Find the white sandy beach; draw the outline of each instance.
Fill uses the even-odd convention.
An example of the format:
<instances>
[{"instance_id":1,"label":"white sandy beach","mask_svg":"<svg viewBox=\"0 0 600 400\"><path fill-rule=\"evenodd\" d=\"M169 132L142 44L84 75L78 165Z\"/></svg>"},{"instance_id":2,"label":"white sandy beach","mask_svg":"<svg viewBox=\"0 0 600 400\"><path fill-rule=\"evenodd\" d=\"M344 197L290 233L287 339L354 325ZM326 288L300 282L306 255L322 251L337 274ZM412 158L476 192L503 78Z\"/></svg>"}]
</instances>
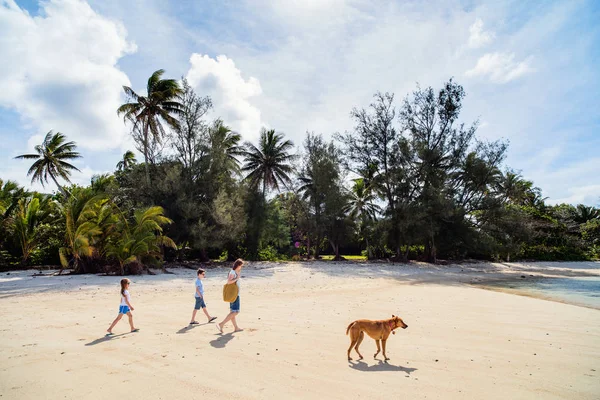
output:
<instances>
[{"instance_id":1,"label":"white sandy beach","mask_svg":"<svg viewBox=\"0 0 600 400\"><path fill-rule=\"evenodd\" d=\"M441 266L316 262L308 263L251 263L243 272L239 325L246 330L232 335L230 324L220 336L214 324L187 327L193 306L195 270L173 269L174 274L130 277L135 324L142 331L131 334L124 318L115 329L116 337L104 338L104 333L118 311L120 277L96 276L32 276L35 270L0 274L0 314L2 318L0 352L0 394L3 399L100 399L112 398L149 399L205 398L210 399L322 398L331 399L600 399L600 310L473 287L469 283L529 275L598 274L583 263L553 263ZM388 339L389 363L372 359L376 343L367 337L361 346L365 360L348 362L345 354L350 341L344 332L349 323L358 318L378 319L389 318L393 313L402 317L409 327ZM228 312L228 304L221 300L221 288L227 273L227 268L208 269L205 284L207 308L221 320Z\"/></svg>"}]
</instances>

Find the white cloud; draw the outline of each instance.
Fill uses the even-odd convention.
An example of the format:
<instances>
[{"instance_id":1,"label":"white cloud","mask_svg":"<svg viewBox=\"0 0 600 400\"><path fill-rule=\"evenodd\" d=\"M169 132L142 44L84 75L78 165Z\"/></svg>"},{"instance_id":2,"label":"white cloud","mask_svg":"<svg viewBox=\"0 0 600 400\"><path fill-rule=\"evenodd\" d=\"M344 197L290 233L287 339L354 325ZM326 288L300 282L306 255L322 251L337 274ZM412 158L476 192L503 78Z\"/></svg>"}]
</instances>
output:
<instances>
[{"instance_id":1,"label":"white cloud","mask_svg":"<svg viewBox=\"0 0 600 400\"><path fill-rule=\"evenodd\" d=\"M28 131L34 134L44 134L51 129L62 132L71 140L75 140L81 148L114 148L119 146L127 133L122 121L116 114L116 110L122 102L122 85L129 85L129 79L117 66L118 60L125 55L135 51L135 45L126 40L126 31L122 25L98 15L87 3L77 0L53 0L42 2L40 15L33 17L11 0L4 0L0 5L0 85L0 107L15 110L21 117Z\"/></svg>"},{"instance_id":2,"label":"white cloud","mask_svg":"<svg viewBox=\"0 0 600 400\"><path fill-rule=\"evenodd\" d=\"M559 198L553 199L549 199L547 203L554 204L559 204L563 203L574 204L584 204L592 206L600 207L600 185L586 185L584 186L573 187L566 189L570 194L566 197Z\"/></svg>"},{"instance_id":3,"label":"white cloud","mask_svg":"<svg viewBox=\"0 0 600 400\"><path fill-rule=\"evenodd\" d=\"M195 88L201 95L210 95L214 104L214 113L245 138L249 140L257 138L263 125L260 110L252 102L252 98L262 94L262 89L258 79L251 77L244 79L241 72L236 66L233 60L223 55L219 55L214 59L208 56L194 53L190 59L191 67L186 76L191 86Z\"/></svg>"},{"instance_id":4,"label":"white cloud","mask_svg":"<svg viewBox=\"0 0 600 400\"><path fill-rule=\"evenodd\" d=\"M470 48L479 48L485 46L493 41L495 34L490 31L484 31L483 28L484 24L481 19L477 19L469 29L470 36L469 37L468 44Z\"/></svg>"},{"instance_id":5,"label":"white cloud","mask_svg":"<svg viewBox=\"0 0 600 400\"><path fill-rule=\"evenodd\" d=\"M531 68L532 56L522 61L515 61L515 53L509 53L493 52L495 53L488 53L479 58L475 67L469 70L464 74L468 77L488 77L493 83L505 83L509 82L534 71L533 66Z\"/></svg>"}]
</instances>

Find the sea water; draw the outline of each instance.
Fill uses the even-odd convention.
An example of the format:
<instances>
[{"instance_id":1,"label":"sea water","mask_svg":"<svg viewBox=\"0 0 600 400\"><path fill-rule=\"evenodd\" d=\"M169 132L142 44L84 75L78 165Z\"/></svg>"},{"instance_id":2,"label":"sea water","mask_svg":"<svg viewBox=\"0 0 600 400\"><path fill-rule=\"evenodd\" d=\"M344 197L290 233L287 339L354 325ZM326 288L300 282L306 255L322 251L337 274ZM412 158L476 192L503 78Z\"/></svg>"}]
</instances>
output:
<instances>
[{"instance_id":1,"label":"sea water","mask_svg":"<svg viewBox=\"0 0 600 400\"><path fill-rule=\"evenodd\" d=\"M600 276L587 276L583 277L538 278L530 278L519 281L505 282L494 286L506 288L519 293L545 298L558 301L600 309Z\"/></svg>"}]
</instances>

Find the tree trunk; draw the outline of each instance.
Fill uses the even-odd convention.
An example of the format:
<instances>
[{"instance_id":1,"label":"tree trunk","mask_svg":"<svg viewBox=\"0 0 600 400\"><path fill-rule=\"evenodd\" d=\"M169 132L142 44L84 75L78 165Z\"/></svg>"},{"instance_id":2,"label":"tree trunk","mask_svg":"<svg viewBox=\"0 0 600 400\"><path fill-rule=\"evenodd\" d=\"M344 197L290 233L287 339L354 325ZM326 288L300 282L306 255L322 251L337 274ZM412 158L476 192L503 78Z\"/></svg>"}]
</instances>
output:
<instances>
[{"instance_id":1,"label":"tree trunk","mask_svg":"<svg viewBox=\"0 0 600 400\"><path fill-rule=\"evenodd\" d=\"M149 187L151 182L150 179L149 167L148 162L149 164L148 155L148 128L147 123L144 123L144 133L143 131L144 139L144 154L145 166L146 180Z\"/></svg>"},{"instance_id":2,"label":"tree trunk","mask_svg":"<svg viewBox=\"0 0 600 400\"><path fill-rule=\"evenodd\" d=\"M373 257L371 249L369 244L369 240L367 236L365 236L366 245L367 255L367 259L369 260L373 259Z\"/></svg>"},{"instance_id":3,"label":"tree trunk","mask_svg":"<svg viewBox=\"0 0 600 400\"><path fill-rule=\"evenodd\" d=\"M307 236L307 260L311 259L310 258L310 237Z\"/></svg>"},{"instance_id":4,"label":"tree trunk","mask_svg":"<svg viewBox=\"0 0 600 400\"><path fill-rule=\"evenodd\" d=\"M404 258L404 262L408 263L409 262L409 258L410 244L406 244L406 248Z\"/></svg>"},{"instance_id":5,"label":"tree trunk","mask_svg":"<svg viewBox=\"0 0 600 400\"><path fill-rule=\"evenodd\" d=\"M431 235L431 236L428 240L427 239L425 251L426 249L426 258L427 262L435 264L437 260L435 244L433 235Z\"/></svg>"},{"instance_id":6,"label":"tree trunk","mask_svg":"<svg viewBox=\"0 0 600 400\"><path fill-rule=\"evenodd\" d=\"M66 199L68 199L69 195L69 194L57 181L53 174L50 174L50 176L58 188L65 198Z\"/></svg>"},{"instance_id":7,"label":"tree trunk","mask_svg":"<svg viewBox=\"0 0 600 400\"><path fill-rule=\"evenodd\" d=\"M339 244L334 243L331 239L330 242L335 255L333 259L335 261L341 261L342 259L342 257L340 257L339 250Z\"/></svg>"}]
</instances>

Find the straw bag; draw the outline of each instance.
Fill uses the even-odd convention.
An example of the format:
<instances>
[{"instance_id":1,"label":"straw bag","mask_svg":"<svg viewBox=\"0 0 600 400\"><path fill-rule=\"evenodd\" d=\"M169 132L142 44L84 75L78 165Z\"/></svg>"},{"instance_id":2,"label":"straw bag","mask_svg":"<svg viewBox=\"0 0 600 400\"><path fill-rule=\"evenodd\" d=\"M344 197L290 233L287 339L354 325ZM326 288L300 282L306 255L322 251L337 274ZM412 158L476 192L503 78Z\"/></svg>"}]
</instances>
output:
<instances>
[{"instance_id":1,"label":"straw bag","mask_svg":"<svg viewBox=\"0 0 600 400\"><path fill-rule=\"evenodd\" d=\"M223 299L226 303L227 302L231 303L235 301L238 295L238 287L236 283L232 283L230 284L225 284L223 288Z\"/></svg>"}]
</instances>

